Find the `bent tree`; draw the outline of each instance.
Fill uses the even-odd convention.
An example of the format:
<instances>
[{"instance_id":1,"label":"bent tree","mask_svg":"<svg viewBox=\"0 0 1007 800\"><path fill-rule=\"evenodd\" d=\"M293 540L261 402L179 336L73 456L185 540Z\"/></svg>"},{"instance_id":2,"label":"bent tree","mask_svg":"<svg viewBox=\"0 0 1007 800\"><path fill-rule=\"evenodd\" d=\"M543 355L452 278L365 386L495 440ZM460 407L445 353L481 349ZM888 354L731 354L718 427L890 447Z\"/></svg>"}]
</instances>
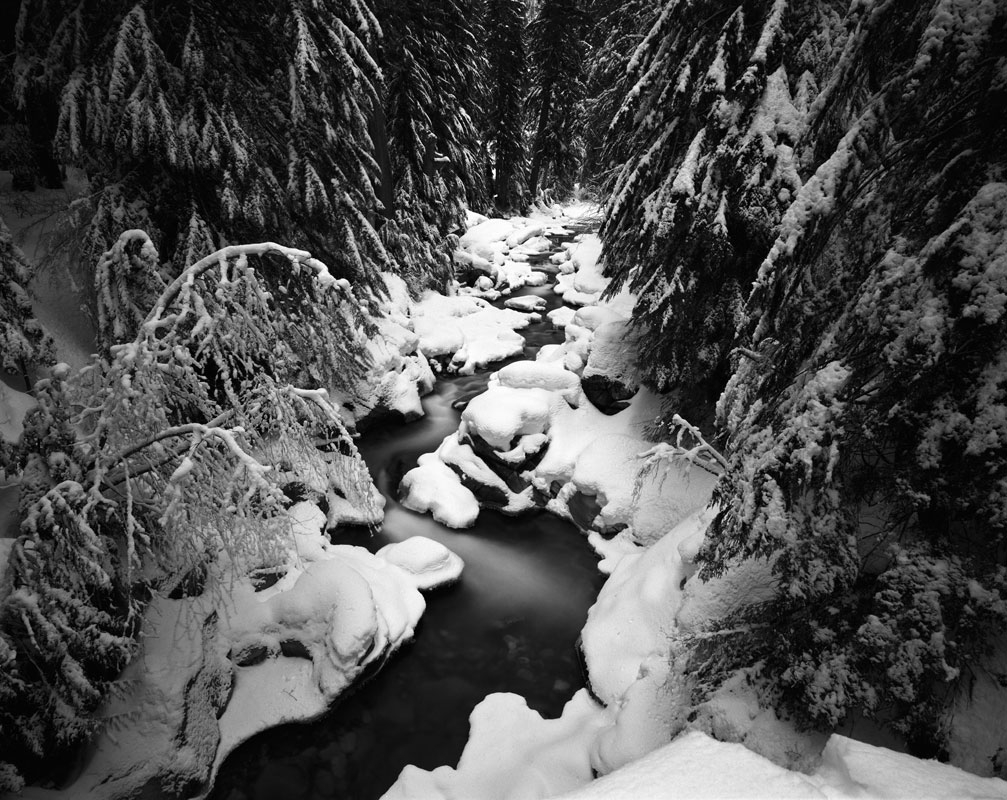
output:
<instances>
[{"instance_id":1,"label":"bent tree","mask_svg":"<svg viewBox=\"0 0 1007 800\"><path fill-rule=\"evenodd\" d=\"M371 501L369 477L326 387L341 386L362 370L356 338L364 334L359 307L346 282L304 251L265 243L226 247L190 265L154 297L150 311L141 320L117 300L103 310L107 330L130 333L124 342L106 343L102 356L75 374L63 365L37 386L39 409L31 415L16 460L22 474L22 532L12 553L11 589L0 608L0 744L7 784L15 785L18 770L31 777L41 760L79 743L95 728L93 713L116 675L135 652L141 610L150 592L185 592L215 563L226 563L240 572L279 563L288 529L286 485L293 471L321 475L325 489L364 505ZM148 257L157 259L150 238L140 230L125 231L102 263L135 246ZM335 442L336 451L324 457L315 442ZM99 298L115 297L99 286Z\"/></svg>"}]
</instances>

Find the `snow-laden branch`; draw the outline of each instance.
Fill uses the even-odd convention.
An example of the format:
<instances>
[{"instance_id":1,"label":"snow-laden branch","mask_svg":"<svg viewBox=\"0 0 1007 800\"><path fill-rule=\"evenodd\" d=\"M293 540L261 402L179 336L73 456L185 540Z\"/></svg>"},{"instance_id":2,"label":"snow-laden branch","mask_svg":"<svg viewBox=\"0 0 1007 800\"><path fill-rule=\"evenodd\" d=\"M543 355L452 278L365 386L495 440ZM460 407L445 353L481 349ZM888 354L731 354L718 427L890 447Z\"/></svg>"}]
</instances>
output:
<instances>
[{"instance_id":1,"label":"snow-laden branch","mask_svg":"<svg viewBox=\"0 0 1007 800\"><path fill-rule=\"evenodd\" d=\"M349 295L352 288L347 280L335 278L324 263L314 257L307 251L289 247L272 242L227 246L203 258L186 268L160 295L141 327L141 333L151 334L164 324L163 314L176 299L185 287L191 287L200 276L214 268L221 269L221 283L227 283L228 265L233 260L275 253L285 257L293 264L306 267L315 273L316 280L323 289L336 288Z\"/></svg>"},{"instance_id":2,"label":"snow-laden branch","mask_svg":"<svg viewBox=\"0 0 1007 800\"><path fill-rule=\"evenodd\" d=\"M670 426L675 432L675 440L674 444L665 442L659 443L638 456L644 460L644 470L673 463L686 465L686 469L697 466L720 478L729 468L728 462L720 452L706 441L699 429L675 413Z\"/></svg>"}]
</instances>

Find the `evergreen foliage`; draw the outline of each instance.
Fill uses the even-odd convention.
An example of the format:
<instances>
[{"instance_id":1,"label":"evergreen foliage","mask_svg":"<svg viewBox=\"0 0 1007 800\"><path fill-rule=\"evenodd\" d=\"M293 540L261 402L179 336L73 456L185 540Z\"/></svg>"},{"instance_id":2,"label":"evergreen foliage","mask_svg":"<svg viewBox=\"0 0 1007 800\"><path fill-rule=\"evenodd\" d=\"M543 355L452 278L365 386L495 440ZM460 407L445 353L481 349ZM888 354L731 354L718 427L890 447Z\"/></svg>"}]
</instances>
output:
<instances>
[{"instance_id":1,"label":"evergreen foliage","mask_svg":"<svg viewBox=\"0 0 1007 800\"><path fill-rule=\"evenodd\" d=\"M583 151L582 118L585 87L584 81L587 46L583 38L589 19L581 0L541 0L535 17L529 26L529 50L531 69L530 115L535 126L528 180L530 197L535 200L540 190L547 190L559 198L570 194L578 177Z\"/></svg>"},{"instance_id":2,"label":"evergreen foliage","mask_svg":"<svg viewBox=\"0 0 1007 800\"><path fill-rule=\"evenodd\" d=\"M375 4L384 35L381 62L386 84L384 111L395 208L386 210L389 217L382 230L382 239L398 263L400 273L414 291L429 285L444 288L453 275L452 255L458 243L454 233L463 226L463 207L478 209L486 206L485 172L473 115L479 76L483 70L483 56L477 45L477 3L473 0L453 0L432 4L420 0L390 1Z\"/></svg>"},{"instance_id":3,"label":"evergreen foliage","mask_svg":"<svg viewBox=\"0 0 1007 800\"><path fill-rule=\"evenodd\" d=\"M593 23L587 29L589 47L585 81L586 98L583 123L584 159L581 169L581 180L586 185L593 185L605 190L625 160L625 154L616 152L617 148L605 148L609 126L633 84L628 73L630 59L639 46L660 4L657 0L630 0L626 2L611 2L607 0L596 0L588 10Z\"/></svg>"},{"instance_id":4,"label":"evergreen foliage","mask_svg":"<svg viewBox=\"0 0 1007 800\"><path fill-rule=\"evenodd\" d=\"M35 317L27 291L30 279L30 270L24 255L14 242L11 233L0 217L0 369L27 374L27 366L50 361L52 346Z\"/></svg>"},{"instance_id":5,"label":"evergreen foliage","mask_svg":"<svg viewBox=\"0 0 1007 800\"><path fill-rule=\"evenodd\" d=\"M387 265L387 257L372 224L377 202L372 185L377 175L366 125L381 84L380 72L370 54L381 31L364 0L290 0L280 3L201 3L91 2L87 0L23 0L17 33L16 93L22 102L59 101L56 147L66 161L86 169L97 195L84 255L94 260L111 247L123 230L143 226L177 273L193 255L204 256L223 242L278 237L321 254L338 274L380 291L377 270Z\"/></svg>"},{"instance_id":6,"label":"evergreen foliage","mask_svg":"<svg viewBox=\"0 0 1007 800\"><path fill-rule=\"evenodd\" d=\"M720 576L745 559L767 559L777 582L773 600L722 622L719 654L697 651L694 665L705 693L738 667L760 663L765 695L809 725L831 728L858 712L892 726L921 754L939 755L948 739L950 703L961 696L995 636L1007 629L1007 452L1002 410L1007 402L1007 216L1007 61L1007 11L981 0L950 0L922 6L907 0L869 9L855 4L840 18L829 3L669 4L630 64L638 82L616 120L614 147L633 153L608 207L606 257L617 282L639 290L638 322L654 333L640 360L659 387L704 380L714 389L730 376L717 408L729 467L717 490L720 512L700 554L701 576Z\"/></svg>"},{"instance_id":7,"label":"evergreen foliage","mask_svg":"<svg viewBox=\"0 0 1007 800\"><path fill-rule=\"evenodd\" d=\"M227 247L192 264L155 296L149 312L139 319L134 294L121 303L111 282L98 287L104 303L104 330L133 337L105 349L105 355L75 375L62 366L38 386L39 410L31 415L20 448L22 533L15 546L8 578L12 583L0 606L0 697L0 751L29 777L43 755L49 759L94 731L93 713L111 681L134 652L139 617L147 591L183 592L209 564L226 562L241 572L273 564L287 532L285 482L293 467L325 475L333 492L367 503L371 482L325 386L349 384L363 368L354 358L360 311L346 280L338 280L306 252L268 243ZM157 263L158 253L142 231L126 231L102 260L105 277L135 256L143 263ZM336 449L326 455L317 449L316 441Z\"/></svg>"},{"instance_id":8,"label":"evergreen foliage","mask_svg":"<svg viewBox=\"0 0 1007 800\"><path fill-rule=\"evenodd\" d=\"M526 2L522 0L487 0L485 11L485 32L487 48L487 96L482 128L492 159L491 186L495 208L503 215L522 212L527 204L527 171L528 165L525 126L525 104L528 88L528 58L525 38Z\"/></svg>"},{"instance_id":9,"label":"evergreen foliage","mask_svg":"<svg viewBox=\"0 0 1007 800\"><path fill-rule=\"evenodd\" d=\"M640 362L647 380L658 389L684 388L707 401L716 397L728 377L727 359L748 288L792 198L803 180L794 148L805 132L805 113L825 75L829 58L843 38L832 3L789 4L781 1L732 4L668 2L629 62L631 89L612 122L606 153L607 163L622 164L614 182L602 229L613 292L626 285L639 295L633 318L653 333L643 344Z\"/></svg>"}]
</instances>

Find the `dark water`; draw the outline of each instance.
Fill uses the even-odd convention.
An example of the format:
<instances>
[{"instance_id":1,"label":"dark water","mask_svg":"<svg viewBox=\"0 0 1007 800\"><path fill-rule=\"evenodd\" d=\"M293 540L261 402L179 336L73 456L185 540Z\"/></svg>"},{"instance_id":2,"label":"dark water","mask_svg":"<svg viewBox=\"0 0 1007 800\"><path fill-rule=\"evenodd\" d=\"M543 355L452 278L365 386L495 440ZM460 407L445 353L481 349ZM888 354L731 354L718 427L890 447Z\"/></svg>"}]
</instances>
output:
<instances>
[{"instance_id":1,"label":"dark water","mask_svg":"<svg viewBox=\"0 0 1007 800\"><path fill-rule=\"evenodd\" d=\"M309 724L285 726L264 732L237 749L222 765L211 799L296 800L303 798L375 799L387 790L407 763L426 768L456 764L468 735L468 717L473 707L489 692L514 692L526 697L528 705L548 717L558 716L567 700L585 683L575 643L604 578L596 570L597 559L575 526L544 513L514 518L483 510L475 527L457 532L402 507L395 498L401 475L457 428L460 413L454 409L483 390L489 372L472 376L443 378L424 403L426 417L413 423L372 430L358 443L375 481L388 500L383 530L377 535L352 541L374 551L388 543L420 534L440 541L462 557L466 565L460 584L426 595L428 605L414 642L395 655L374 678L340 701L326 717ZM543 344L562 341L562 335L546 320L525 330L527 359ZM515 292L543 296L553 309L559 300L547 286Z\"/></svg>"}]
</instances>

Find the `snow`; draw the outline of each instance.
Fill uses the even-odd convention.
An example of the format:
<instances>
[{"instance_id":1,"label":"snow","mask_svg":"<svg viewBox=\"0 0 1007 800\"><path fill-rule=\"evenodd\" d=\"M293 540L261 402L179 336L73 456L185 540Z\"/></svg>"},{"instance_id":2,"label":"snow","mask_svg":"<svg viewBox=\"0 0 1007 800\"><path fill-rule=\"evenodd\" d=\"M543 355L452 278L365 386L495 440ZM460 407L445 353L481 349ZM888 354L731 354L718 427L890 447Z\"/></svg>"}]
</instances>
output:
<instances>
[{"instance_id":1,"label":"snow","mask_svg":"<svg viewBox=\"0 0 1007 800\"><path fill-rule=\"evenodd\" d=\"M577 376L554 362L536 361L517 361L505 366L491 376L489 384L515 389L525 389L538 388L552 392L558 392L568 404L575 407L579 405L582 393Z\"/></svg>"},{"instance_id":2,"label":"snow","mask_svg":"<svg viewBox=\"0 0 1007 800\"><path fill-rule=\"evenodd\" d=\"M16 444L20 439L23 432L23 421L28 414L38 406L35 400L31 395L12 388L0 378L0 441Z\"/></svg>"},{"instance_id":3,"label":"snow","mask_svg":"<svg viewBox=\"0 0 1007 800\"><path fill-rule=\"evenodd\" d=\"M512 309L497 309L481 298L468 296L445 296L430 291L412 309L413 326L418 339L418 348L428 358L451 355L449 369L460 374L471 374L490 363L518 355L523 351L524 339L517 331L532 323L531 316Z\"/></svg>"},{"instance_id":4,"label":"snow","mask_svg":"<svg viewBox=\"0 0 1007 800\"><path fill-rule=\"evenodd\" d=\"M470 717L471 733L456 769L443 766L430 772L408 765L383 798L389 800L523 800L553 796L582 785L591 778L591 767L585 751L598 721L597 706L585 690L580 690L567 704L560 719L546 720L527 707L523 698L509 693L491 694L474 709Z\"/></svg>"},{"instance_id":5,"label":"snow","mask_svg":"<svg viewBox=\"0 0 1007 800\"><path fill-rule=\"evenodd\" d=\"M402 277L390 274L382 275L390 297L382 303L381 314L375 321L377 331L364 342L368 363L368 371L348 396L339 395L338 404L344 408L349 422L355 425L369 416L377 417L388 412L395 412L407 421L423 416L421 397L433 389L434 377L426 357L420 348L420 339L413 330L412 303Z\"/></svg>"},{"instance_id":6,"label":"snow","mask_svg":"<svg viewBox=\"0 0 1007 800\"><path fill-rule=\"evenodd\" d=\"M413 536L403 541L387 545L378 551L377 556L399 567L414 577L418 588L422 590L432 589L455 582L460 578L464 565L461 558L440 543L423 536Z\"/></svg>"},{"instance_id":7,"label":"snow","mask_svg":"<svg viewBox=\"0 0 1007 800\"><path fill-rule=\"evenodd\" d=\"M678 798L727 800L731 798L798 798L805 800L826 796L805 776L788 771L749 751L741 745L721 743L699 732L690 732L622 769L599 779L578 790L559 796L565 800L594 800L599 797L608 800L670 800Z\"/></svg>"},{"instance_id":8,"label":"snow","mask_svg":"<svg viewBox=\"0 0 1007 800\"><path fill-rule=\"evenodd\" d=\"M321 531L326 516L312 503L301 502L290 510L293 532L287 554L276 569L282 574L277 583L257 591L251 580L221 564L202 595L174 600L155 595L145 614L142 651L125 670L102 713L117 723L102 730L79 777L61 792L33 789L30 796L111 798L136 794L150 781L201 782L210 777L228 753L256 732L283 723L320 716L372 663L377 663L410 638L426 605L418 589L456 576L461 562L442 548L420 544L389 550L390 560L357 547L330 544ZM218 719L211 699L192 688L216 685L225 687L233 680L230 698ZM300 657L282 655L294 645Z\"/></svg>"},{"instance_id":9,"label":"snow","mask_svg":"<svg viewBox=\"0 0 1007 800\"><path fill-rule=\"evenodd\" d=\"M505 451L511 449L514 438L526 434L543 433L548 429L553 410L553 394L540 387L519 389L497 383L487 387L487 391L472 399L463 412L460 432L478 435L495 449Z\"/></svg>"},{"instance_id":10,"label":"snow","mask_svg":"<svg viewBox=\"0 0 1007 800\"><path fill-rule=\"evenodd\" d=\"M460 483L455 473L435 454L423 454L418 461L418 466L406 473L400 486L401 502L406 508L423 513L429 512L437 521L451 528L467 528L473 525L479 514L479 506L474 494Z\"/></svg>"},{"instance_id":11,"label":"snow","mask_svg":"<svg viewBox=\"0 0 1007 800\"><path fill-rule=\"evenodd\" d=\"M535 295L524 295L524 296L509 298L504 303L505 307L528 313L541 311L545 309L546 305L546 301L542 298Z\"/></svg>"}]
</instances>

